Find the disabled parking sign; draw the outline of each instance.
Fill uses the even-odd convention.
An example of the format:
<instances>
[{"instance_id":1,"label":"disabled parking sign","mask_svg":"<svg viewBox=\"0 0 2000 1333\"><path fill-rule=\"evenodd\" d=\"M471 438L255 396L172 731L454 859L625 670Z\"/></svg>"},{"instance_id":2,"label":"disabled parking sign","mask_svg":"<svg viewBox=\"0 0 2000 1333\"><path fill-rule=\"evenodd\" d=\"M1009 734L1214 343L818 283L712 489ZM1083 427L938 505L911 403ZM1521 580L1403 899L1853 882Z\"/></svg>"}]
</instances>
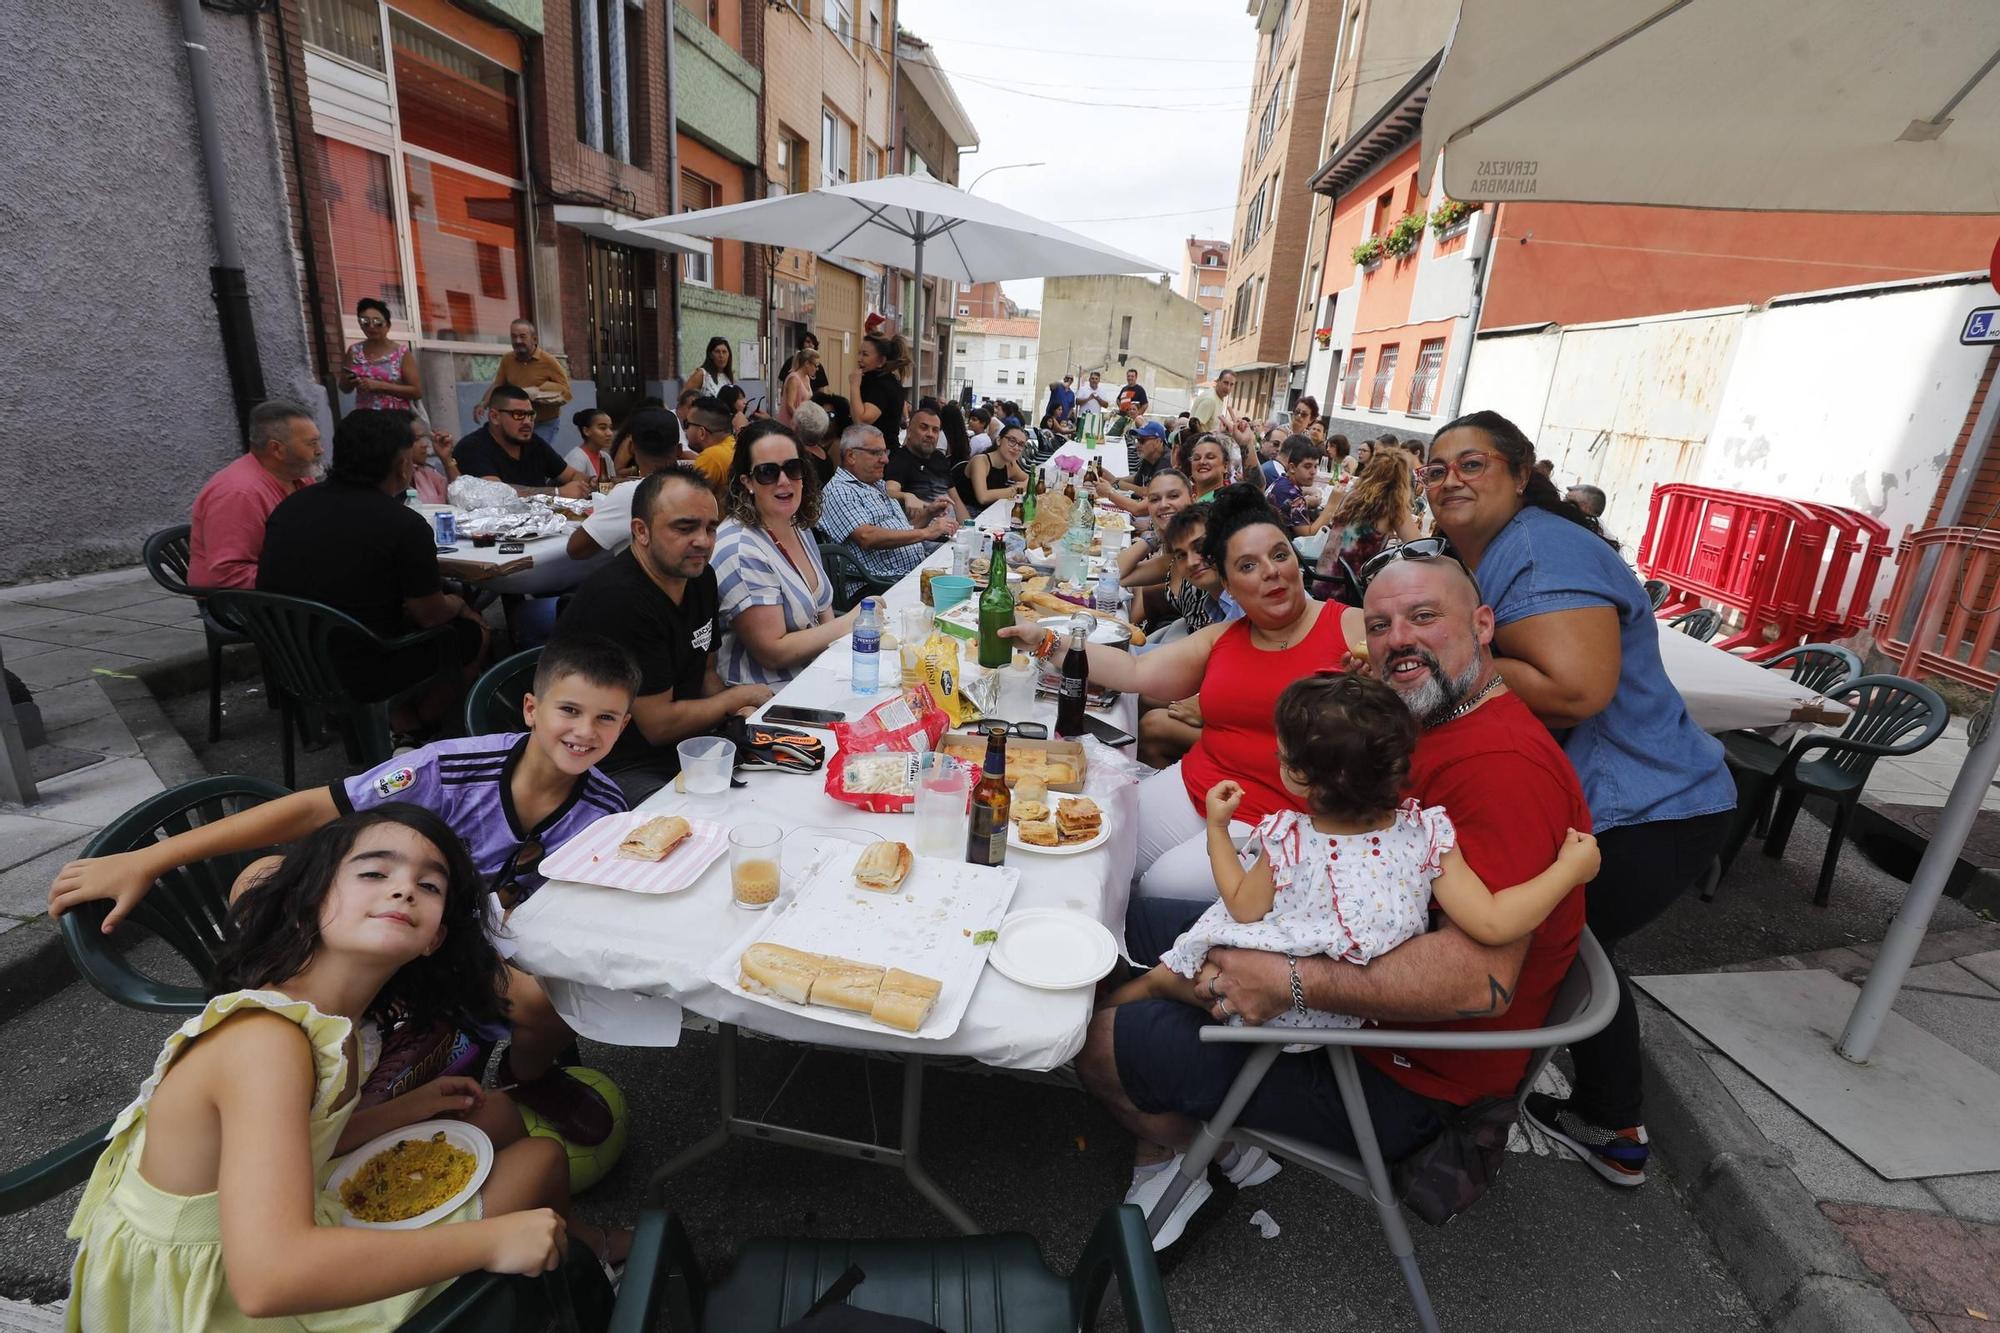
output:
<instances>
[{"instance_id":1,"label":"disabled parking sign","mask_svg":"<svg viewBox=\"0 0 2000 1333\"><path fill-rule=\"evenodd\" d=\"M1980 307L1969 312L1959 340L1962 345L2000 344L2000 307Z\"/></svg>"}]
</instances>

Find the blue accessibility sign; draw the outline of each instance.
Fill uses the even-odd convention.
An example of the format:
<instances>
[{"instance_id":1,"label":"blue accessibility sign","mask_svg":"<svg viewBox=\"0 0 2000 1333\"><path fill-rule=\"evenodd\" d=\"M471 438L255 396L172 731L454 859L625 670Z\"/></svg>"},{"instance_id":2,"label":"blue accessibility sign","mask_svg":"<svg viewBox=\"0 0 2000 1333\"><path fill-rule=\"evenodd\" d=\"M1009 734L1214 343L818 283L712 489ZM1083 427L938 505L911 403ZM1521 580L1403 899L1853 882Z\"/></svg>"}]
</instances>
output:
<instances>
[{"instance_id":1,"label":"blue accessibility sign","mask_svg":"<svg viewBox=\"0 0 2000 1333\"><path fill-rule=\"evenodd\" d=\"M1959 339L1962 345L2000 344L2000 307L1979 307L1969 313Z\"/></svg>"}]
</instances>

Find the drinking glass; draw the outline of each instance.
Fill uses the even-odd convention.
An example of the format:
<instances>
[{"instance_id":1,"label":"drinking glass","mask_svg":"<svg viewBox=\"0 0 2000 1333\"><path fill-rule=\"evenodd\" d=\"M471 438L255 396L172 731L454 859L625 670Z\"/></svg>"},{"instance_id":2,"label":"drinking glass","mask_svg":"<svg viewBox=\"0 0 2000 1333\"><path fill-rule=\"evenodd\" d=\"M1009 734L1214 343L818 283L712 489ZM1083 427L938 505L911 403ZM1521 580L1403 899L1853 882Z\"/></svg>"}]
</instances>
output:
<instances>
[{"instance_id":1,"label":"drinking glass","mask_svg":"<svg viewBox=\"0 0 2000 1333\"><path fill-rule=\"evenodd\" d=\"M906 690L923 683L919 659L923 644L931 632L933 621L933 610L919 603L901 609L898 618L898 634L901 664L902 687Z\"/></svg>"},{"instance_id":2,"label":"drinking glass","mask_svg":"<svg viewBox=\"0 0 2000 1333\"><path fill-rule=\"evenodd\" d=\"M781 886L780 844L785 834L778 825L762 822L739 825L732 830L729 838L732 899L736 906L749 910L763 910L777 899Z\"/></svg>"},{"instance_id":3,"label":"drinking glass","mask_svg":"<svg viewBox=\"0 0 2000 1333\"><path fill-rule=\"evenodd\" d=\"M681 741L676 748L681 764L683 791L690 796L713 796L729 791L735 758L735 747L731 741L715 736L700 736Z\"/></svg>"},{"instance_id":4,"label":"drinking glass","mask_svg":"<svg viewBox=\"0 0 2000 1333\"><path fill-rule=\"evenodd\" d=\"M920 763L915 796L916 840L914 850L919 855L962 861L965 852L969 803L975 768L948 755L931 752Z\"/></svg>"}]
</instances>

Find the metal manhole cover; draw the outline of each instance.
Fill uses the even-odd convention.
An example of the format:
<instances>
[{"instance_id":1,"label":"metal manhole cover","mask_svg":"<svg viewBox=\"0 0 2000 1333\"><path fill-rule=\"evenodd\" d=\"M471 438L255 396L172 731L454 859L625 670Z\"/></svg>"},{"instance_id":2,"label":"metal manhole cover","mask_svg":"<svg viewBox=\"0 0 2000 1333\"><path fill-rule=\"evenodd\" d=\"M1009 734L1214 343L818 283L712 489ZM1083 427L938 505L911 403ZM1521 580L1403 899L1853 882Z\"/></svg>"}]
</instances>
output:
<instances>
[{"instance_id":1,"label":"metal manhole cover","mask_svg":"<svg viewBox=\"0 0 2000 1333\"><path fill-rule=\"evenodd\" d=\"M2000 868L2000 812L1981 811L1976 817L1964 848L1959 855L1961 860L1984 869ZM1900 807L1897 821L1917 832L1927 841L1935 836L1943 808L1922 808Z\"/></svg>"}]
</instances>

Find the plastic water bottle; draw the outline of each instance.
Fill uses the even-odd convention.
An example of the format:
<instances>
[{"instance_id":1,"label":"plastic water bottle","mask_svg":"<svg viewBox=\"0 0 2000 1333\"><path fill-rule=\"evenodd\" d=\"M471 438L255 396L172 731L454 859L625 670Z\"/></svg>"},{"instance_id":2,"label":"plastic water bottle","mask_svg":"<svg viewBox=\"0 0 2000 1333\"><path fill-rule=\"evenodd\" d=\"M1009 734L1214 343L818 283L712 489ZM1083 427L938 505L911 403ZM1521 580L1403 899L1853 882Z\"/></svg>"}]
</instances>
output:
<instances>
[{"instance_id":1,"label":"plastic water bottle","mask_svg":"<svg viewBox=\"0 0 2000 1333\"><path fill-rule=\"evenodd\" d=\"M1093 592L1092 604L1094 609L1099 613L1115 617L1119 615L1122 609L1123 595L1117 568L1114 562L1107 561Z\"/></svg>"},{"instance_id":2,"label":"plastic water bottle","mask_svg":"<svg viewBox=\"0 0 2000 1333\"><path fill-rule=\"evenodd\" d=\"M852 689L858 696L873 696L879 686L879 659L880 619L877 598L863 597L852 634Z\"/></svg>"}]
</instances>

